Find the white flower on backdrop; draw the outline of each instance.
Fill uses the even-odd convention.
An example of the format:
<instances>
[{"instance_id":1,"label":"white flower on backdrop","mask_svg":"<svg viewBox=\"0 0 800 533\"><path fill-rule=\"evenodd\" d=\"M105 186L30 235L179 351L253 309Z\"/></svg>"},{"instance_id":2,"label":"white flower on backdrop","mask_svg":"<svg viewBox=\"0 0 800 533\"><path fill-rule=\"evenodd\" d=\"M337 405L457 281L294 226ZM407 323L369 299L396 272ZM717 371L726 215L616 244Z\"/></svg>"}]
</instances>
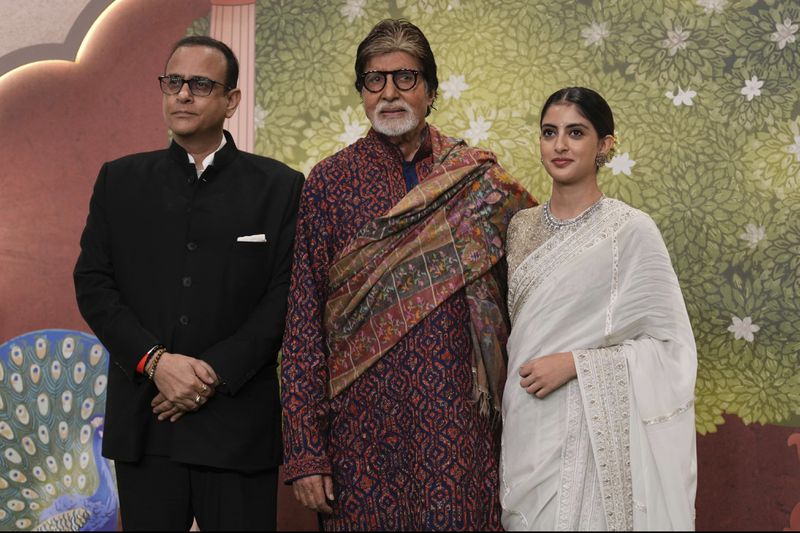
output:
<instances>
[{"instance_id":1,"label":"white flower on backdrop","mask_svg":"<svg viewBox=\"0 0 800 533\"><path fill-rule=\"evenodd\" d=\"M760 330L760 326L753 323L751 317L745 317L741 319L733 315L732 320L732 324L728 327L728 331L734 333L735 339L736 340L744 338L748 342L754 342L754 334Z\"/></svg>"},{"instance_id":2,"label":"white flower on backdrop","mask_svg":"<svg viewBox=\"0 0 800 533\"><path fill-rule=\"evenodd\" d=\"M593 22L591 26L581 29L581 35L584 39L584 46L600 46L606 37L607 38L610 34L608 27L608 23L603 22L601 23Z\"/></svg>"},{"instance_id":3,"label":"white flower on backdrop","mask_svg":"<svg viewBox=\"0 0 800 533\"><path fill-rule=\"evenodd\" d=\"M445 81L439 84L445 99L459 99L462 93L471 87L465 82L465 75L452 75Z\"/></svg>"},{"instance_id":4,"label":"white flower on backdrop","mask_svg":"<svg viewBox=\"0 0 800 533\"><path fill-rule=\"evenodd\" d=\"M673 93L673 91L667 91L665 94L666 97L670 98L675 106L679 106L683 105L692 106L693 104L693 98L697 96L697 92L693 90L687 88L687 91L682 90L679 85L676 93Z\"/></svg>"},{"instance_id":5,"label":"white flower on backdrop","mask_svg":"<svg viewBox=\"0 0 800 533\"><path fill-rule=\"evenodd\" d=\"M340 111L341 122L343 129L337 137L337 140L347 146L353 143L362 137L367 128L367 125L356 118L353 118L352 107L347 109Z\"/></svg>"},{"instance_id":6,"label":"white flower on backdrop","mask_svg":"<svg viewBox=\"0 0 800 533\"><path fill-rule=\"evenodd\" d=\"M628 151L614 156L610 162L606 163L606 166L612 169L612 174L617 175L621 173L631 177L631 169L636 163L634 160L630 159Z\"/></svg>"},{"instance_id":7,"label":"white flower on backdrop","mask_svg":"<svg viewBox=\"0 0 800 533\"><path fill-rule=\"evenodd\" d=\"M468 109L467 113L469 117L469 122L470 126L468 130L464 132L464 136L468 141L470 145L475 146L479 144L483 141L489 138L489 132L493 123L487 120L481 115L475 116L473 109Z\"/></svg>"},{"instance_id":8,"label":"white flower on backdrop","mask_svg":"<svg viewBox=\"0 0 800 533\"><path fill-rule=\"evenodd\" d=\"M348 19L349 22L352 22L363 15L365 10L366 0L347 0L344 6L340 9L341 14Z\"/></svg>"},{"instance_id":9,"label":"white flower on backdrop","mask_svg":"<svg viewBox=\"0 0 800 533\"><path fill-rule=\"evenodd\" d=\"M727 5L727 0L697 0L698 5L704 8L706 14L720 13L724 10Z\"/></svg>"},{"instance_id":10,"label":"white flower on backdrop","mask_svg":"<svg viewBox=\"0 0 800 533\"><path fill-rule=\"evenodd\" d=\"M791 19L786 19L781 23L776 23L776 31L770 35L770 40L777 43L778 49L783 50L787 44L794 43L796 39L795 35L800 27L798 24L794 24Z\"/></svg>"},{"instance_id":11,"label":"white flower on backdrop","mask_svg":"<svg viewBox=\"0 0 800 533\"><path fill-rule=\"evenodd\" d=\"M744 233L740 234L739 237L744 240L748 242L748 244L751 249L756 247L759 242L765 238L765 226L759 226L753 223L749 223L745 228Z\"/></svg>"},{"instance_id":12,"label":"white flower on backdrop","mask_svg":"<svg viewBox=\"0 0 800 533\"><path fill-rule=\"evenodd\" d=\"M745 86L741 90L742 95L746 96L747 100L751 102L754 97L761 95L761 88L764 84L764 80L758 80L757 76L752 76L750 80L745 80Z\"/></svg>"},{"instance_id":13,"label":"white flower on backdrop","mask_svg":"<svg viewBox=\"0 0 800 533\"><path fill-rule=\"evenodd\" d=\"M684 30L678 25L675 29L667 31L667 36L661 43L661 47L669 49L669 55L672 56L676 55L679 50L685 49L688 45L688 40L691 34L691 32Z\"/></svg>"}]
</instances>

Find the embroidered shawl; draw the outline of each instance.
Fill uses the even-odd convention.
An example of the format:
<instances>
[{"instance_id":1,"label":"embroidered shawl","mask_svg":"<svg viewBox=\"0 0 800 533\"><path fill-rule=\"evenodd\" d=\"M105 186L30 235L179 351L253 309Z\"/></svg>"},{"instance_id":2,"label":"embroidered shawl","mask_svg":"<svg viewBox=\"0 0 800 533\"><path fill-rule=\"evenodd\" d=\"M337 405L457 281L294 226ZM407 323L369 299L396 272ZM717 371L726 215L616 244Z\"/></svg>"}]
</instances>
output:
<instances>
[{"instance_id":1,"label":"embroidered shawl","mask_svg":"<svg viewBox=\"0 0 800 533\"><path fill-rule=\"evenodd\" d=\"M384 215L366 224L336 258L329 272L331 294L326 303L324 322L329 352L329 396L334 397L352 383L443 301L464 287L470 312L475 394L484 413L491 406L498 413L506 371L504 348L508 333L505 299L491 270L503 256L506 227L514 213L535 204L530 195L498 164L493 152L469 147L462 140L446 137L430 126L434 165L430 175Z\"/></svg>"}]
</instances>

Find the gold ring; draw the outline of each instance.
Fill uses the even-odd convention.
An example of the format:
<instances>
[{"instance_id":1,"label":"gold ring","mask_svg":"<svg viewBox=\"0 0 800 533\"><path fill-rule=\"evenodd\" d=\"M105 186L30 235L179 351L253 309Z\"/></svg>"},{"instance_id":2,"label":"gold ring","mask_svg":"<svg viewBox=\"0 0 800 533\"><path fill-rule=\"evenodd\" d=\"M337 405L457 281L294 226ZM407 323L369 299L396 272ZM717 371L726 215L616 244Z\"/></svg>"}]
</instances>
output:
<instances>
[{"instance_id":1,"label":"gold ring","mask_svg":"<svg viewBox=\"0 0 800 533\"><path fill-rule=\"evenodd\" d=\"M201 389L202 392L206 392L208 389L209 388L205 385L207 384L202 384Z\"/></svg>"},{"instance_id":2,"label":"gold ring","mask_svg":"<svg viewBox=\"0 0 800 533\"><path fill-rule=\"evenodd\" d=\"M200 404L201 400L201 396L199 393L195 398L195 400L194 400L196 404Z\"/></svg>"}]
</instances>

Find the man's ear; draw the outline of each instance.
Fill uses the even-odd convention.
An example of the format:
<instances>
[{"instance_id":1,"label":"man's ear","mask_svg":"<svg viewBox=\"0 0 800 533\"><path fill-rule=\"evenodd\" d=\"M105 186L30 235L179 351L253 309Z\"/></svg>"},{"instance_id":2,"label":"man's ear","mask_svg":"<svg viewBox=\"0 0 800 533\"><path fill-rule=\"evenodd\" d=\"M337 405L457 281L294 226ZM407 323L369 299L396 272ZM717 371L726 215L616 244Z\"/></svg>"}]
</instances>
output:
<instances>
[{"instance_id":1,"label":"man's ear","mask_svg":"<svg viewBox=\"0 0 800 533\"><path fill-rule=\"evenodd\" d=\"M226 95L227 100L226 111L226 117L228 118L232 117L239 105L241 100L241 91L239 88L235 88L228 91Z\"/></svg>"}]
</instances>

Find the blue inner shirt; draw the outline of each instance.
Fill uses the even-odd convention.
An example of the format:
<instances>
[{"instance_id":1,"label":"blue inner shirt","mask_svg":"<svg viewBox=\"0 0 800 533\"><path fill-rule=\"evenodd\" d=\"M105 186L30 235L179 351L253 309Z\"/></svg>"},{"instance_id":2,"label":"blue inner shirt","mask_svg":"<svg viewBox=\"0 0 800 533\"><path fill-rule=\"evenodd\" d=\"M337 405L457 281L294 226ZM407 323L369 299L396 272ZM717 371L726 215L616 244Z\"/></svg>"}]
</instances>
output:
<instances>
[{"instance_id":1,"label":"blue inner shirt","mask_svg":"<svg viewBox=\"0 0 800 533\"><path fill-rule=\"evenodd\" d=\"M416 170L414 161L403 161L403 173L407 192L414 188L419 182Z\"/></svg>"}]
</instances>

